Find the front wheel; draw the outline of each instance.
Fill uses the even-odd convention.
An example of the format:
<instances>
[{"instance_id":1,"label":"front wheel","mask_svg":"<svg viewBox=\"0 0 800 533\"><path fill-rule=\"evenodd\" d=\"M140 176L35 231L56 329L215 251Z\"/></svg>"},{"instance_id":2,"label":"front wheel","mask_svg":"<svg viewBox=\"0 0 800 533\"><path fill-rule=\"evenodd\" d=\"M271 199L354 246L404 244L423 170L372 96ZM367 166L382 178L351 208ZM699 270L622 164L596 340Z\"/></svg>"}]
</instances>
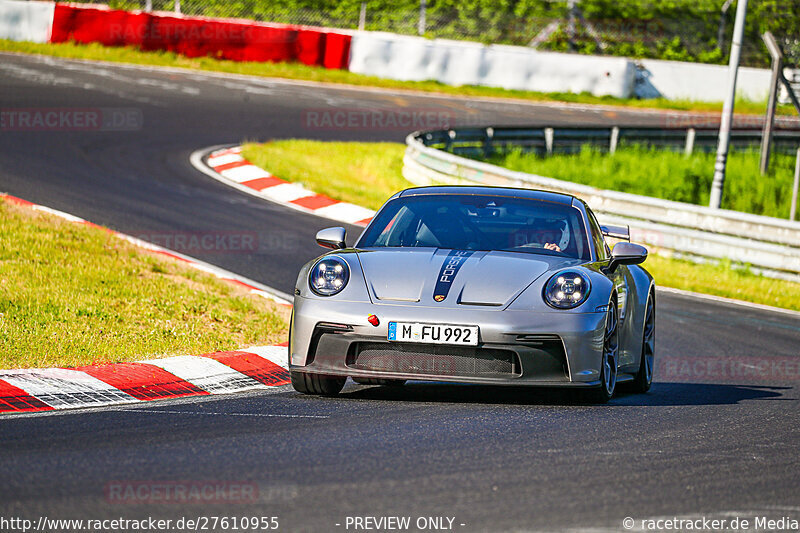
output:
<instances>
[{"instance_id":1,"label":"front wheel","mask_svg":"<svg viewBox=\"0 0 800 533\"><path fill-rule=\"evenodd\" d=\"M305 394L315 395L334 396L338 394L342 389L347 377L331 376L319 374L290 371L291 383L294 389L298 392Z\"/></svg>"},{"instance_id":2,"label":"front wheel","mask_svg":"<svg viewBox=\"0 0 800 533\"><path fill-rule=\"evenodd\" d=\"M618 353L619 345L618 341L619 337L618 328L618 310L616 304L616 298L612 297L606 316L603 350L600 368L600 386L589 391L588 398L592 403L607 403L613 396L615 391L618 371Z\"/></svg>"}]
</instances>

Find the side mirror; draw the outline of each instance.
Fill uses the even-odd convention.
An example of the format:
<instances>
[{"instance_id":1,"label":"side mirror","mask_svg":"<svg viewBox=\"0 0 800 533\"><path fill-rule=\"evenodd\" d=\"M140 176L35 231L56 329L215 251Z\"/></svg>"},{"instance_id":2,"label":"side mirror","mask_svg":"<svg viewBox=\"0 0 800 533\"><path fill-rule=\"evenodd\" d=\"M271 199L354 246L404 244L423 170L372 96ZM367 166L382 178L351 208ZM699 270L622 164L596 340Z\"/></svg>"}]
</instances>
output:
<instances>
[{"instance_id":1,"label":"side mirror","mask_svg":"<svg viewBox=\"0 0 800 533\"><path fill-rule=\"evenodd\" d=\"M619 265L632 265L639 264L645 261L648 255L647 249L643 246L627 242L619 242L613 248L608 268L609 273L613 273Z\"/></svg>"},{"instance_id":2,"label":"side mirror","mask_svg":"<svg viewBox=\"0 0 800 533\"><path fill-rule=\"evenodd\" d=\"M319 231L316 235L316 243L323 247L336 250L346 248L345 238L346 236L346 230L342 227L331 227Z\"/></svg>"}]
</instances>

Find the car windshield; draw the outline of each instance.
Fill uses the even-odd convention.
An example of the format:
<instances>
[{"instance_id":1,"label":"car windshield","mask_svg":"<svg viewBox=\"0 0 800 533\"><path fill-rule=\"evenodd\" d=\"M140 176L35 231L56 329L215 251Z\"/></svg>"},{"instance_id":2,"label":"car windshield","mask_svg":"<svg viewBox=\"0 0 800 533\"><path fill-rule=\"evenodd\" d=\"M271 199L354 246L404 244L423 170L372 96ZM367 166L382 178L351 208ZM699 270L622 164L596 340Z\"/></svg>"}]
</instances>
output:
<instances>
[{"instance_id":1,"label":"car windshield","mask_svg":"<svg viewBox=\"0 0 800 533\"><path fill-rule=\"evenodd\" d=\"M395 198L384 207L356 245L360 248L402 247L432 247L449 249L522 252L558 255L587 260L591 257L580 211L572 206L542 200L485 195L442 194L438 195L420 195Z\"/></svg>"}]
</instances>

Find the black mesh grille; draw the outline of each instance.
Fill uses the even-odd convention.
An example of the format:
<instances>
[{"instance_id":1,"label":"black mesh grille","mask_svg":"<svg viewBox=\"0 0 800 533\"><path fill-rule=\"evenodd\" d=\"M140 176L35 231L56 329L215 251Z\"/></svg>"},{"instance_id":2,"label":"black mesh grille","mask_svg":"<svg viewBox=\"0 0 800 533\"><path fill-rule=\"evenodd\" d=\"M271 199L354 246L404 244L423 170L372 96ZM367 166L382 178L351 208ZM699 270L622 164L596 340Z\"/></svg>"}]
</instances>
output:
<instances>
[{"instance_id":1,"label":"black mesh grille","mask_svg":"<svg viewBox=\"0 0 800 533\"><path fill-rule=\"evenodd\" d=\"M410 374L453 376L507 377L520 374L520 368L516 353L507 350L439 345L419 345L380 343L357 343L348 363L351 367L364 370Z\"/></svg>"}]
</instances>

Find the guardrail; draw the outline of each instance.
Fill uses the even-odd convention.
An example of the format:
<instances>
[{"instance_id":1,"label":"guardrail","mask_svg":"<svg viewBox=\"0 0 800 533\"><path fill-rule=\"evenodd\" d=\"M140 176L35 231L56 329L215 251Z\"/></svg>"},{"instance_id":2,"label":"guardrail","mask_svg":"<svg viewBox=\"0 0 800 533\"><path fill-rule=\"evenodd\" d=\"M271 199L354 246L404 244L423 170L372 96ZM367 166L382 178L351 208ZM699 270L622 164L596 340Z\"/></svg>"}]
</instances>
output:
<instances>
[{"instance_id":1,"label":"guardrail","mask_svg":"<svg viewBox=\"0 0 800 533\"><path fill-rule=\"evenodd\" d=\"M413 133L407 137L403 174L412 183L423 185L435 183L474 184L536 188L571 194L584 199L605 223L630 225L631 239L694 258L729 259L750 264L756 270L771 276L800 281L800 222L707 207L607 190L506 169L459 155L484 156L502 149L521 147L542 153L573 152L588 144L606 148L612 152L622 143L648 144L677 150L710 149L716 146L716 130L644 128L510 128L491 127L455 129ZM774 149L794 152L800 144L800 131L776 131ZM732 133L732 145L739 148L759 146L760 131L740 130Z\"/></svg>"}]
</instances>

